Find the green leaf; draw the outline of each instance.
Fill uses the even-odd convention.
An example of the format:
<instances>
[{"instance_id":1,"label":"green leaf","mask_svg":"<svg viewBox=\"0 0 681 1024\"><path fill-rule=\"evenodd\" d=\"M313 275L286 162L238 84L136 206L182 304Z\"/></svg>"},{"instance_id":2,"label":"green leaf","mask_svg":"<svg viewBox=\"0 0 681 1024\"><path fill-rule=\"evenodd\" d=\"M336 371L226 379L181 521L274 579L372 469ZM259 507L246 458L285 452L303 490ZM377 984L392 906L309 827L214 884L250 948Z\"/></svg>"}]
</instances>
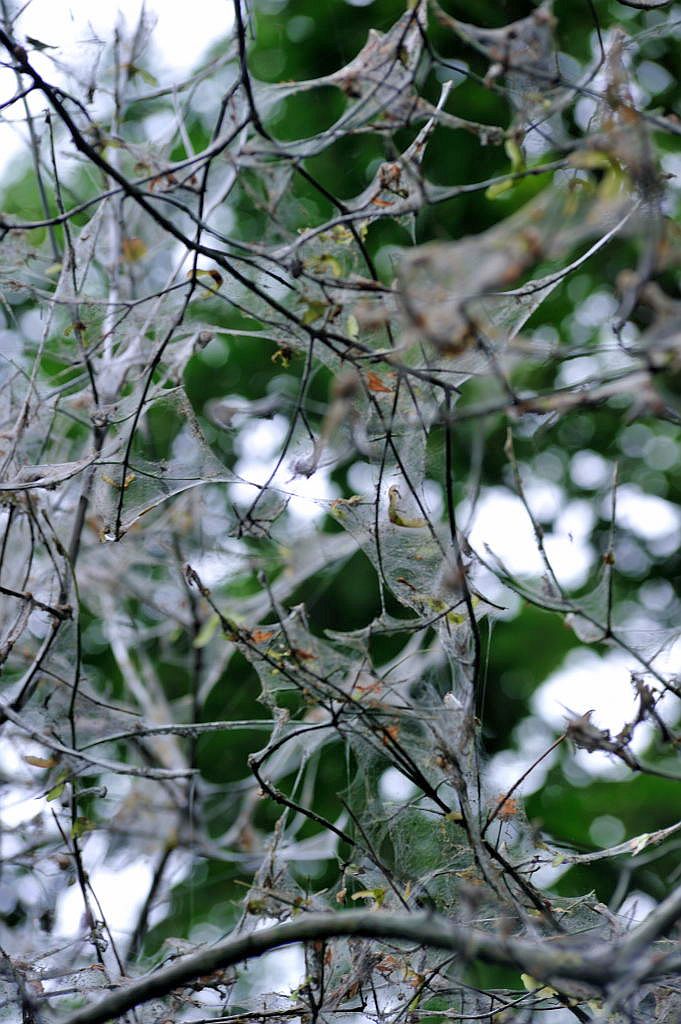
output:
<instances>
[{"instance_id":1,"label":"green leaf","mask_svg":"<svg viewBox=\"0 0 681 1024\"><path fill-rule=\"evenodd\" d=\"M485 198L492 200L496 199L512 190L514 186L514 182L510 179L506 179L506 180L492 184L485 190Z\"/></svg>"},{"instance_id":2,"label":"green leaf","mask_svg":"<svg viewBox=\"0 0 681 1024\"><path fill-rule=\"evenodd\" d=\"M129 73L131 78L138 76L147 84L154 87L158 86L158 80L155 76L145 69L131 64L129 67Z\"/></svg>"},{"instance_id":3,"label":"green leaf","mask_svg":"<svg viewBox=\"0 0 681 1024\"><path fill-rule=\"evenodd\" d=\"M194 648L200 649L208 645L220 623L220 618L215 612L205 621L194 640L193 645Z\"/></svg>"},{"instance_id":4,"label":"green leaf","mask_svg":"<svg viewBox=\"0 0 681 1024\"><path fill-rule=\"evenodd\" d=\"M308 325L322 318L324 315L328 307L325 303L317 301L312 301L307 304L302 316L302 323Z\"/></svg>"},{"instance_id":5,"label":"green leaf","mask_svg":"<svg viewBox=\"0 0 681 1024\"><path fill-rule=\"evenodd\" d=\"M518 173L525 170L526 165L524 155L520 146L513 138L508 138L504 145L505 151L511 162L511 167L512 173Z\"/></svg>"},{"instance_id":6,"label":"green leaf","mask_svg":"<svg viewBox=\"0 0 681 1024\"><path fill-rule=\"evenodd\" d=\"M74 822L71 831L72 838L77 839L95 827L95 824L89 818L82 816L78 816Z\"/></svg>"},{"instance_id":7,"label":"green leaf","mask_svg":"<svg viewBox=\"0 0 681 1024\"><path fill-rule=\"evenodd\" d=\"M386 891L384 888L377 888L373 889L367 889L358 891L351 896L352 901L356 901L363 898L369 899L373 901L376 907L380 907L385 899Z\"/></svg>"},{"instance_id":8,"label":"green leaf","mask_svg":"<svg viewBox=\"0 0 681 1024\"><path fill-rule=\"evenodd\" d=\"M32 48L36 50L43 51L49 49L57 49L58 47L44 42L36 38L26 34L25 39L27 44Z\"/></svg>"},{"instance_id":9,"label":"green leaf","mask_svg":"<svg viewBox=\"0 0 681 1024\"><path fill-rule=\"evenodd\" d=\"M504 147L505 151L511 162L511 175L520 174L526 167L525 158L522 149L515 139L510 138L505 141ZM510 178L490 185L485 192L485 197L490 200L496 199L502 196L507 196L516 184L515 180Z\"/></svg>"}]
</instances>

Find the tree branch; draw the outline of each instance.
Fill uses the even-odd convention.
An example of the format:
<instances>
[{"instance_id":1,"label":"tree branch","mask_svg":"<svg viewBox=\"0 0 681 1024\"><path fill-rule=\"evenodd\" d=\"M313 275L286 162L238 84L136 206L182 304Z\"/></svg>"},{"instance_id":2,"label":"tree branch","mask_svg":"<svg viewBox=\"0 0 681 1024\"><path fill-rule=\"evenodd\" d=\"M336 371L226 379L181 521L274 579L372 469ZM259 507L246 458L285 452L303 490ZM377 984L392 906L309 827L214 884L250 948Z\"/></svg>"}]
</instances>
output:
<instances>
[{"instance_id":1,"label":"tree branch","mask_svg":"<svg viewBox=\"0 0 681 1024\"><path fill-rule=\"evenodd\" d=\"M444 917L428 914L381 914L361 910L338 913L310 913L283 924L227 940L189 955L108 995L96 1003L73 1014L63 1024L102 1024L154 998L160 998L202 976L260 956L272 950L298 942L315 941L343 937L358 937L402 941L451 951L468 960L480 959L484 962L522 971L546 982L567 979L590 983L599 987L620 976L624 968L616 947L577 947L562 940L532 942L490 934L456 925ZM652 964L649 973L658 973Z\"/></svg>"}]
</instances>

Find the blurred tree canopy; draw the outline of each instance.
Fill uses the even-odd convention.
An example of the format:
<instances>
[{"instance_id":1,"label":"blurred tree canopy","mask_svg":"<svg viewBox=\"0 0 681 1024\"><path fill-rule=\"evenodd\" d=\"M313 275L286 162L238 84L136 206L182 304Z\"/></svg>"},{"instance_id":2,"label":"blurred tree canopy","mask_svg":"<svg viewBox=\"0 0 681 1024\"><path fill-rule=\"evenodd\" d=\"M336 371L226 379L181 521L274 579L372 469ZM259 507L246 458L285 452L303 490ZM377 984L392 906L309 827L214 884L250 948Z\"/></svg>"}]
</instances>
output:
<instances>
[{"instance_id":1,"label":"blurred tree canopy","mask_svg":"<svg viewBox=\"0 0 681 1024\"><path fill-rule=\"evenodd\" d=\"M29 156L2 186L2 358L0 362L0 738L2 874L0 878L0 1019L26 1021L342 1021L349 1012L369 1021L678 1021L681 1010L678 923L681 914L679 762L681 313L679 228L681 7L661 0L523 2L239 0L186 81L165 80L149 14L105 40L89 37L75 57L23 33L21 8L2 3L3 118L22 127Z\"/></svg>"}]
</instances>

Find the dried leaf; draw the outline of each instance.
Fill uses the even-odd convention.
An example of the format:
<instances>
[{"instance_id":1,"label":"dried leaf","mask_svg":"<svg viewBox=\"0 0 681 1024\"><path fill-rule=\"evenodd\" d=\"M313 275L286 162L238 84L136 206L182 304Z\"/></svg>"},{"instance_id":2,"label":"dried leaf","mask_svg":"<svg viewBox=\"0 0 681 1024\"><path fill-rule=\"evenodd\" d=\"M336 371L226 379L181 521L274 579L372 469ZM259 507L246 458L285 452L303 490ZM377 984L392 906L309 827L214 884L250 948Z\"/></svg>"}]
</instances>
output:
<instances>
[{"instance_id":1,"label":"dried leaf","mask_svg":"<svg viewBox=\"0 0 681 1024\"><path fill-rule=\"evenodd\" d=\"M250 636L254 643L259 644L265 643L270 640L275 634L273 630L266 630L256 629L250 632Z\"/></svg>"},{"instance_id":2,"label":"dried leaf","mask_svg":"<svg viewBox=\"0 0 681 1024\"><path fill-rule=\"evenodd\" d=\"M370 370L367 374L367 385L369 390L375 393L391 393L393 389L388 386L386 386L377 374Z\"/></svg>"}]
</instances>

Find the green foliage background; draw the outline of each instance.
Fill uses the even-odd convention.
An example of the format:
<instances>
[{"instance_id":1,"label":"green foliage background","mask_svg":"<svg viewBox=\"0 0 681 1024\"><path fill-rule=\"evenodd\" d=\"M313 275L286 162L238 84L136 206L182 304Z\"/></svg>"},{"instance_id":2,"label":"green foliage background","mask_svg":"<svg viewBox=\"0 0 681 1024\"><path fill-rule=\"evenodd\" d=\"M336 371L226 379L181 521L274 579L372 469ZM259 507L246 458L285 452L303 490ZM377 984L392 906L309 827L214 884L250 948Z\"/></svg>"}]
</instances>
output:
<instances>
[{"instance_id":1,"label":"green foliage background","mask_svg":"<svg viewBox=\"0 0 681 1024\"><path fill-rule=\"evenodd\" d=\"M254 666L236 651L201 703L194 682L223 640L218 629L205 645L196 642L207 613L187 587L186 606L194 619L194 631L161 631L159 609L128 595L125 611L146 636L139 657L153 664L170 708L195 707L200 723L227 719L252 725L187 739L206 790L204 822L208 836L216 840L234 826L238 816L238 784L247 772L248 757L264 745L259 720L271 720ZM680 506L679 458L650 459L659 437L678 446L680 425L636 407L635 396L620 396L592 407L575 408L515 438L518 463L563 489L562 506L577 498L587 500L598 512L589 540L598 554L584 592L593 584L610 549L609 483L596 491L578 485L571 474L572 457L585 448L618 469L619 481ZM249 67L259 82L301 81L329 74L348 63L363 47L370 29L387 30L404 12L399 0L378 0L359 6L336 0L252 0ZM483 627L484 683L476 704L485 758L510 750L523 755L521 728L533 716L533 695L581 643L562 617L520 600L515 613ZM253 321L230 306L218 289L189 308L188 322L236 332L195 349L180 380L213 452L229 466L237 457L234 436L212 425L209 402L232 394L254 403L274 395L292 401L304 370L301 354L278 359L276 344L252 339ZM678 784L663 778L628 776L615 780L574 772L574 751L565 742L543 785L526 800L524 810L537 837L569 851L595 851L590 826L597 817L610 814L622 822L626 839L675 824L681 812ZM143 944L142 956L157 957L167 937L194 935L203 924L225 932L239 920L246 891L261 864L247 856L253 839L245 829L234 844L243 856L232 861L196 851L191 871L172 887ZM556 0L559 50L585 62L598 33L622 23L631 34L646 31L635 58L634 79L643 64L665 69L668 85L650 99L653 111L664 116L678 108L681 53L678 28L656 35L654 26L680 19L679 7L640 13L611 0ZM339 140L302 164L321 189L299 174L292 176L287 228L301 230L329 219L334 207L324 193L348 201L369 185L378 163L402 152L417 132L402 129L392 135L368 132ZM497 200L478 192L424 208L416 217L413 240L404 226L386 218L370 226L365 244L384 284L394 277L389 247L471 236L508 217L546 187L549 175L528 176ZM617 275L637 265L644 241L629 235L610 244L559 286L523 329L525 334L550 337L581 359L595 350L599 326L575 326L575 313L603 290L615 295ZM619 527L615 539L614 607L617 616L632 619L644 611L670 630L679 623L679 551L663 551L638 531ZM285 597L285 610L304 604L312 635L357 630L374 621L381 611L377 574L364 554L319 568ZM553 887L559 898L592 892L605 904L627 891L640 891L659 901L678 877L678 840L631 860L607 859L565 868ZM505 446L508 417L505 409L458 425L454 459L455 501L468 498L481 438L480 486L513 488ZM437 126L428 147L423 172L432 183L463 184L509 173L509 159L502 146L482 146L475 136ZM453 90L447 108L471 120L508 126L512 115L503 96L482 85L489 62L435 24L431 40L459 84L464 70L474 73ZM264 127L282 141L309 138L335 122L346 101L340 90L329 87L295 95L267 109ZM343 800L363 802L357 780L365 769L355 750L338 742L326 747L318 765L311 800L316 813L334 822L343 814ZM101 632L96 609L82 607L83 670L111 700L122 699L127 685ZM433 868L455 843L453 826L422 836L423 820L415 817L411 845L400 851L397 838L386 839L382 854L409 878ZM255 243L264 235L264 213L252 202L258 179L244 168L230 201L232 239ZM449 2L444 8L460 19L493 28L527 16L533 7L525 2ZM301 900L336 884L350 850L340 847L340 861L321 857L291 866ZM137 456L168 459L183 418L161 409L138 440ZM3 188L4 214L31 221L43 217L32 170L28 170ZM513 388L540 391L556 386L556 363L530 354L511 369ZM60 352L47 348L39 366L44 381L67 390L80 371L66 341ZM310 421L319 430L333 395L333 373L317 367L307 393ZM162 586L168 572L178 571L188 556L179 543L171 556L160 537L157 550L149 546L147 572ZM256 568L221 582L217 600L250 601L262 591ZM497 381L473 376L462 385L457 412L500 398ZM166 100L126 110L126 140L143 144L152 111L167 109ZM270 540L244 539L274 583L283 572L278 546ZM429 476L444 487L444 429L435 427L428 441ZM372 654L379 665L398 655L406 641L398 634L372 638ZM197 150L209 144L211 127L198 108L187 120L188 137ZM282 809L263 798L251 824L264 835L273 832ZM345 498L352 496L351 461L335 466L331 479ZM27 921L29 911L20 897L0 915L7 928ZM443 69L426 73L421 93L436 104L443 78ZM677 273L669 268L656 280L671 298L680 299ZM503 972L479 968L480 985L512 984ZM663 606L650 604L651 585L670 584L673 594ZM655 744L645 755L650 764L668 766L670 748ZM304 704L299 693L284 691L277 698L295 717ZM82 170L73 184L74 196L93 195L97 188ZM32 301L10 295L11 316L17 321L34 307ZM677 155L679 137L653 132L655 146ZM388 593L387 611L404 620L412 613ZM639 305L632 316L641 332L651 325L649 312ZM666 212L671 221L678 215L678 191L671 190ZM310 839L324 830L308 820L297 838ZM295 792L294 768L279 784L286 794ZM217 38L209 59L224 55L228 40ZM321 527L328 535L341 532L330 514ZM444 694L448 680L434 676L426 682ZM179 142L170 155L175 162L189 156ZM31 232L35 247L47 239L44 228ZM98 822L96 801L80 810ZM252 624L264 630L276 620L272 615ZM43 252L40 272L49 267L49 253ZM84 428L74 420L73 438Z\"/></svg>"},{"instance_id":2,"label":"green foliage background","mask_svg":"<svg viewBox=\"0 0 681 1024\"><path fill-rule=\"evenodd\" d=\"M362 47L370 29L387 30L403 12L399 0L379 0L360 7L338 0L255 0L252 10L254 28L248 63L255 78L268 82L299 81L326 75L349 62ZM559 617L522 603L515 618L497 623L488 640L484 705L480 710L487 753L515 747L514 728L531 714L531 695L580 643ZM681 810L678 787L665 780L652 778L609 781L583 778L577 788L556 765L541 790L527 801L528 818L557 842L585 852L595 848L588 827L597 816L610 813L623 821L627 837L675 824ZM559 479L567 498L591 496L570 479L569 458L584 446L619 467L619 478L678 504L681 499L681 477L678 460L664 470L651 470L639 452L624 453L621 444L627 408L615 402L595 410L575 411L518 447L518 459L529 463L548 451L563 468ZM288 603L305 602L314 631L352 629L369 623L379 611L376 575L360 553L339 570L336 566L308 580ZM203 917L225 927L237 914L248 874L225 865L207 864L205 870L191 875L175 893L168 917L150 933L146 948L149 953L166 935L185 934ZM272 383L272 352L246 338L227 345L218 365L198 354L186 368L185 385L198 413L210 398L237 391L250 399L262 398ZM416 241L455 239L480 232L527 202L543 185L542 177L521 182L509 198L494 202L478 193L424 209L416 219ZM392 142L378 136L344 138L304 164L328 192L343 200L358 194L371 180L371 166L409 143L400 132ZM529 327L553 326L563 344L570 344L576 292L583 302L636 261L637 244L621 240L593 259L541 306ZM427 153L425 172L434 183L459 184L506 173L507 157L498 147L481 148L474 137L437 127ZM584 60L594 32L594 10L603 28L625 19L632 33L673 16L673 12L635 13L614 2L577 3L565 0L555 4L560 48ZM343 100L336 90L298 95L283 103L268 124L280 139L304 138L325 129L337 118ZM227 678L213 691L204 711L207 718L258 718L259 683L247 662L238 657L231 660ZM249 754L260 746L258 734L245 731L198 741L199 767L212 782L227 785L240 775ZM677 594L681 572L678 555L657 557L638 537L621 537L641 555L641 568L617 575L618 601L637 601L641 582L668 579ZM622 867L608 860L569 869L555 885L563 896L593 891L604 904L613 897ZM508 123L506 104L473 80L456 88L456 113L476 121ZM445 8L457 17L493 28L528 15L528 3L451 3ZM678 104L681 56L676 34L649 44L651 57L671 75L669 87L655 98L655 108L668 113ZM333 820L339 810L335 794L343 791L357 765L339 754L325 759L316 808ZM506 418L499 414L486 420L483 484L509 484L504 449ZM661 898L676 860L676 842L663 857L651 857L631 873L630 887ZM487 64L474 50L454 44L450 34L434 32L439 52L484 77ZM307 218L305 226L330 216L333 208L298 176L293 185ZM369 231L368 248L374 258L385 245L410 244L406 232L396 224L381 222ZM551 386L553 367L530 361L515 370L514 383L539 389ZM259 224L247 199L236 205L236 233L246 240L258 238ZM456 480L466 481L476 420L457 444ZM333 865L319 875L320 865L299 872L303 886L321 887L334 876ZM678 444L678 428L646 416L638 419L652 435L670 436ZM462 403L480 401L486 385L471 379L463 388ZM594 528L594 540L605 553L609 526L605 512ZM219 324L238 328L240 320L216 306L210 309ZM325 403L329 375L319 373L311 396ZM259 823L267 830L278 817L275 807L263 807ZM206 143L206 128L199 119L191 130L196 147ZM435 102L440 84L432 73L423 92ZM663 613L671 627L680 609L677 597ZM168 668L172 697L182 693L176 670ZM661 282L673 294L676 280L670 274ZM350 494L342 468L333 477ZM655 139L664 149L671 143L661 132ZM586 337L581 350L588 354L591 339ZM218 820L216 831L228 826L228 820ZM295 360L288 376L295 378Z\"/></svg>"}]
</instances>

